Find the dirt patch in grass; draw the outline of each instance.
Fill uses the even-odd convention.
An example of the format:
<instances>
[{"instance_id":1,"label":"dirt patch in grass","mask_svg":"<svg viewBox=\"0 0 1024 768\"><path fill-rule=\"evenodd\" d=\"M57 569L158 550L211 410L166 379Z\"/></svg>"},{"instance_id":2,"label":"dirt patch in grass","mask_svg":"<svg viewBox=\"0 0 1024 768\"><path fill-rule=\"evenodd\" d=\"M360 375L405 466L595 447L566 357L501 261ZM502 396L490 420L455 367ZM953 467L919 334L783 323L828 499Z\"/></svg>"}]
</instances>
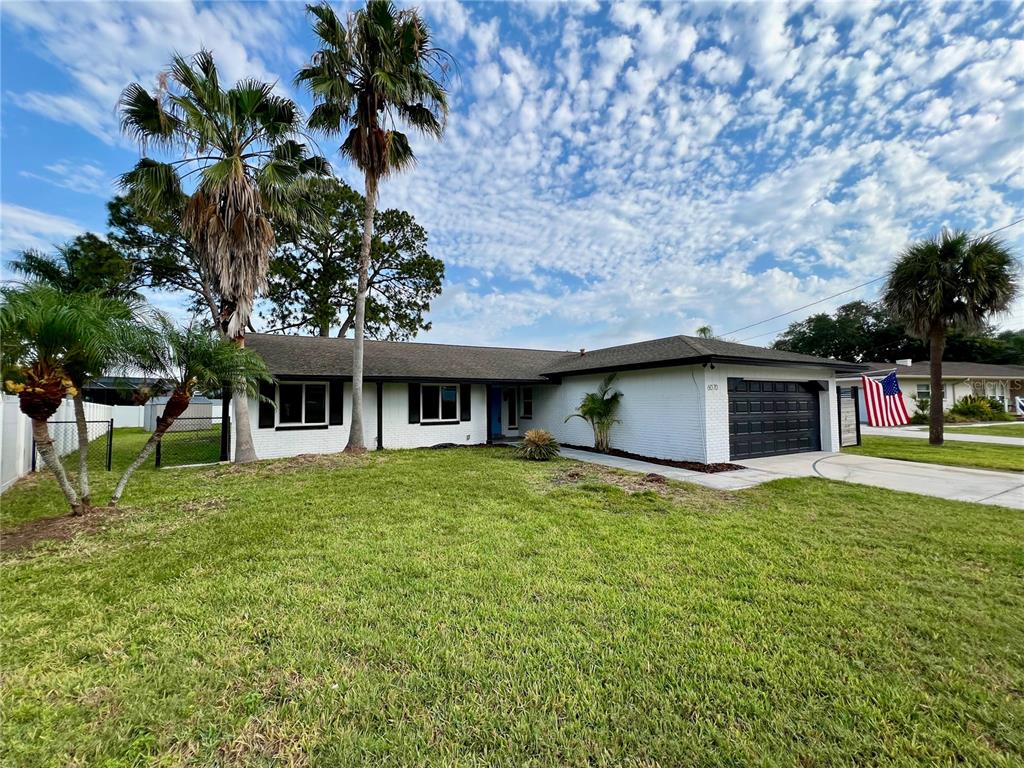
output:
<instances>
[{"instance_id":1,"label":"dirt patch in grass","mask_svg":"<svg viewBox=\"0 0 1024 768\"><path fill-rule=\"evenodd\" d=\"M41 541L67 541L82 535L104 531L115 521L127 512L122 508L96 507L86 514L79 516L63 515L32 520L0 535L0 550L5 556L31 548Z\"/></svg>"},{"instance_id":2,"label":"dirt patch in grass","mask_svg":"<svg viewBox=\"0 0 1024 768\"><path fill-rule=\"evenodd\" d=\"M611 448L606 454L609 455L694 471L705 473L716 473L746 469L746 467L730 463L710 463L706 464L700 462L680 461L650 457ZM591 452L598 453L593 447L565 444L564 447Z\"/></svg>"},{"instance_id":3,"label":"dirt patch in grass","mask_svg":"<svg viewBox=\"0 0 1024 768\"><path fill-rule=\"evenodd\" d=\"M215 477L244 475L264 477L289 474L311 470L361 466L380 459L380 454L368 451L362 454L350 454L342 452L327 454L304 454L287 458L243 464L224 464L214 471Z\"/></svg>"},{"instance_id":4,"label":"dirt patch in grass","mask_svg":"<svg viewBox=\"0 0 1024 768\"><path fill-rule=\"evenodd\" d=\"M654 493L663 498L691 506L698 502L702 508L712 501L716 504L729 501L733 498L729 493L702 488L677 482L657 473L643 474L623 471L611 468L588 464L561 468L552 475L551 482L555 487L567 487L603 484L614 486L630 494Z\"/></svg>"}]
</instances>

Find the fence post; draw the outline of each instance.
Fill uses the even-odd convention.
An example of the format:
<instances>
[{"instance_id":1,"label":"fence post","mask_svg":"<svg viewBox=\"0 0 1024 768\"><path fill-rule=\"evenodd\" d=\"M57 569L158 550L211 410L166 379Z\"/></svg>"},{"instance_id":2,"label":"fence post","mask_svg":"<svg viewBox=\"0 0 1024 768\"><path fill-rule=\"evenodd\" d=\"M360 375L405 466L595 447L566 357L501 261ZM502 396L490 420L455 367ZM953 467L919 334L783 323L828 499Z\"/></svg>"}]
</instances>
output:
<instances>
[{"instance_id":1,"label":"fence post","mask_svg":"<svg viewBox=\"0 0 1024 768\"><path fill-rule=\"evenodd\" d=\"M110 418L108 423L106 461L106 471L111 471L112 467L112 441L114 425L114 419Z\"/></svg>"},{"instance_id":2,"label":"fence post","mask_svg":"<svg viewBox=\"0 0 1024 768\"><path fill-rule=\"evenodd\" d=\"M221 416L220 455L220 461L228 461L230 457L230 400L231 392L230 388L225 386L222 391Z\"/></svg>"},{"instance_id":3,"label":"fence post","mask_svg":"<svg viewBox=\"0 0 1024 768\"><path fill-rule=\"evenodd\" d=\"M160 468L161 464L161 457L162 439L156 442L155 460L155 464L156 468ZM156 428L159 429L161 417L157 416Z\"/></svg>"}]
</instances>

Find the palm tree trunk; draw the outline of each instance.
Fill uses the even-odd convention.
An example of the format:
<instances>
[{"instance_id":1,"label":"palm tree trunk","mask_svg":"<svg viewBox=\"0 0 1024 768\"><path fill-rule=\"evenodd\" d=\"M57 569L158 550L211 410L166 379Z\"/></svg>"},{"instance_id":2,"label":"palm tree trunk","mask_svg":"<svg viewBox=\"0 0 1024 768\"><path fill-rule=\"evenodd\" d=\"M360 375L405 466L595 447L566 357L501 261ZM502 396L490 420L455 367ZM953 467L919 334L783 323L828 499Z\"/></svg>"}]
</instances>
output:
<instances>
[{"instance_id":1,"label":"palm tree trunk","mask_svg":"<svg viewBox=\"0 0 1024 768\"><path fill-rule=\"evenodd\" d=\"M84 400L80 390L78 394L73 399L78 441L78 477L80 504L83 511L87 511L91 507L88 467L88 449L89 445L88 426L84 406Z\"/></svg>"},{"instance_id":2,"label":"palm tree trunk","mask_svg":"<svg viewBox=\"0 0 1024 768\"><path fill-rule=\"evenodd\" d=\"M934 445L942 445L944 441L943 426L944 411L943 404L942 359L945 343L945 332L941 329L932 331L929 338L930 346L930 398L929 421L929 444Z\"/></svg>"},{"instance_id":3,"label":"palm tree trunk","mask_svg":"<svg viewBox=\"0 0 1024 768\"><path fill-rule=\"evenodd\" d=\"M49 434L47 423L45 419L32 419L32 428L35 447L42 458L44 463L54 475L61 489L71 508L71 515L80 515L82 510L80 501L66 474L53 446L53 441Z\"/></svg>"},{"instance_id":4,"label":"palm tree trunk","mask_svg":"<svg viewBox=\"0 0 1024 768\"><path fill-rule=\"evenodd\" d=\"M134 461L128 466L116 485L110 501L110 506L113 507L117 505L131 477L138 468L142 466L155 449L164 434L187 407L191 396L176 391L168 401L161 416L157 420L157 427Z\"/></svg>"},{"instance_id":5,"label":"palm tree trunk","mask_svg":"<svg viewBox=\"0 0 1024 768\"><path fill-rule=\"evenodd\" d=\"M234 463L251 463L258 459L252 438L251 424L248 403L248 394L245 390L244 385L232 385L232 392L235 446L234 451Z\"/></svg>"},{"instance_id":6,"label":"palm tree trunk","mask_svg":"<svg viewBox=\"0 0 1024 768\"><path fill-rule=\"evenodd\" d=\"M353 348L352 411L349 439L345 451L352 453L360 453L365 451L363 424L363 372L365 309L373 231L373 224L377 191L377 180L369 170L365 175L365 192L364 227L360 259L358 283L355 306L355 335Z\"/></svg>"}]
</instances>

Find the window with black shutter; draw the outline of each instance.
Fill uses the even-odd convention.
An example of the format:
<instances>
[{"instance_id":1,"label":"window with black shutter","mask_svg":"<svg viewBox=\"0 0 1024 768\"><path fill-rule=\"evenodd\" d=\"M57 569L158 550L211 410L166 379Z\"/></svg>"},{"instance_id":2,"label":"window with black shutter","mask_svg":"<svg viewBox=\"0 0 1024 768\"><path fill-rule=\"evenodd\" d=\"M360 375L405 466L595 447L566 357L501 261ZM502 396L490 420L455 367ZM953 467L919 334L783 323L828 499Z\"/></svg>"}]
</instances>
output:
<instances>
[{"instance_id":1,"label":"window with black shutter","mask_svg":"<svg viewBox=\"0 0 1024 768\"><path fill-rule=\"evenodd\" d=\"M275 386L273 382L260 382L259 389L261 397L259 401L258 428L263 429L273 429L275 426Z\"/></svg>"},{"instance_id":2,"label":"window with black shutter","mask_svg":"<svg viewBox=\"0 0 1024 768\"><path fill-rule=\"evenodd\" d=\"M420 422L420 384L410 383L408 386L408 423L412 424Z\"/></svg>"},{"instance_id":3,"label":"window with black shutter","mask_svg":"<svg viewBox=\"0 0 1024 768\"><path fill-rule=\"evenodd\" d=\"M460 395L460 421L467 422L472 421L471 408L471 399L472 385L468 384L462 384Z\"/></svg>"},{"instance_id":4,"label":"window with black shutter","mask_svg":"<svg viewBox=\"0 0 1024 768\"><path fill-rule=\"evenodd\" d=\"M335 426L343 424L344 406L344 383L342 379L332 379L329 384L329 424Z\"/></svg>"}]
</instances>

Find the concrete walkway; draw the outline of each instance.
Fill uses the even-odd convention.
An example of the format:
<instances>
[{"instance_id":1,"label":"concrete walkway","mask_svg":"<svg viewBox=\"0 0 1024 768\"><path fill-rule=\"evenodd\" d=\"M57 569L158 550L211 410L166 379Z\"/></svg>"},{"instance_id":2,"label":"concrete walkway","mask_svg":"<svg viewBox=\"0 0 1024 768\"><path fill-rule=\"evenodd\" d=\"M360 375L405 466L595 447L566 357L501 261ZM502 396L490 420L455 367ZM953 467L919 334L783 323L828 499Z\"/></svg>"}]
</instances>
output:
<instances>
[{"instance_id":1,"label":"concrete walkway","mask_svg":"<svg viewBox=\"0 0 1024 768\"><path fill-rule=\"evenodd\" d=\"M560 454L564 457L583 462L621 469L644 474L655 473L676 480L693 483L720 490L737 490L754 486L767 481L779 479L780 475L756 469L746 469L712 474L694 471L638 460L562 447Z\"/></svg>"},{"instance_id":2,"label":"concrete walkway","mask_svg":"<svg viewBox=\"0 0 1024 768\"><path fill-rule=\"evenodd\" d=\"M837 453L812 452L754 459L740 462L745 466L782 477L802 477L813 476L961 501L1000 505L1024 510L1024 473L992 471Z\"/></svg>"},{"instance_id":3,"label":"concrete walkway","mask_svg":"<svg viewBox=\"0 0 1024 768\"><path fill-rule=\"evenodd\" d=\"M1009 445L1024 447L1024 438L1011 437L994 435L991 436L959 433L955 430L948 427L944 431L944 440ZM928 429L915 426L899 427L872 427L863 424L861 428L862 435L928 439ZM1004 424L1014 422L998 422Z\"/></svg>"}]
</instances>

